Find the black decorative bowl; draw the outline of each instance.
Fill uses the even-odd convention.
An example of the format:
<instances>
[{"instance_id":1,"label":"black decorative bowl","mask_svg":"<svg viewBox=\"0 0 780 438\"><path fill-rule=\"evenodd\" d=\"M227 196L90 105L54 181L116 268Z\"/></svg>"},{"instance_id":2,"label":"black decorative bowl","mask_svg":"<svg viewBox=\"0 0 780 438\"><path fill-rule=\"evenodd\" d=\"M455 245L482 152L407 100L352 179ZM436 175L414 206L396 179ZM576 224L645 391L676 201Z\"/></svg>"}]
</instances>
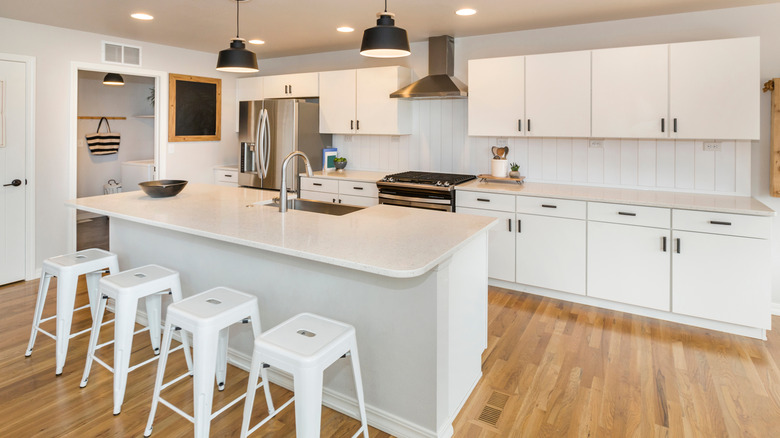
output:
<instances>
[{"instance_id":1,"label":"black decorative bowl","mask_svg":"<svg viewBox=\"0 0 780 438\"><path fill-rule=\"evenodd\" d=\"M139 185L144 192L149 196L153 198L161 198L174 196L181 192L188 182L185 180L157 180L153 181L140 182Z\"/></svg>"}]
</instances>

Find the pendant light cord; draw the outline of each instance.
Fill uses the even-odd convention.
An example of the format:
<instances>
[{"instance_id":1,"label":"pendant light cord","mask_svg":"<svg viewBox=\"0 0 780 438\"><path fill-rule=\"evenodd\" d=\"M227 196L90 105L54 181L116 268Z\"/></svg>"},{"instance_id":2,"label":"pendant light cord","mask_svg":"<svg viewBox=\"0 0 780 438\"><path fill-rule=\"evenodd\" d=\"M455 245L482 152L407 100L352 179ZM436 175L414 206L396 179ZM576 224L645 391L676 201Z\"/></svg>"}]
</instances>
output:
<instances>
[{"instance_id":1,"label":"pendant light cord","mask_svg":"<svg viewBox=\"0 0 780 438\"><path fill-rule=\"evenodd\" d=\"M236 37L238 40L239 36L239 5L241 1L242 0L234 0L236 1L237 11L237 17L236 21L237 33Z\"/></svg>"},{"instance_id":2,"label":"pendant light cord","mask_svg":"<svg viewBox=\"0 0 780 438\"><path fill-rule=\"evenodd\" d=\"M386 14L387 10L387 0L385 0L384 4L385 2L385 6L384 11Z\"/></svg>"}]
</instances>

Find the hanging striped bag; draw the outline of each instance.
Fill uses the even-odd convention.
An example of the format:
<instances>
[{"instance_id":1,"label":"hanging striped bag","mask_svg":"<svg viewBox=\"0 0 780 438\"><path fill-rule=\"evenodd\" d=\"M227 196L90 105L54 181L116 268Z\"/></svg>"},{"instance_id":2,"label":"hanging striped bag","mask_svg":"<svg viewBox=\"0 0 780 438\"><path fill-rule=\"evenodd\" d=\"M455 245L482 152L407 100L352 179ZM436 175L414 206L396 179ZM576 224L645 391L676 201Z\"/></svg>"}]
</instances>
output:
<instances>
[{"instance_id":1,"label":"hanging striped bag","mask_svg":"<svg viewBox=\"0 0 780 438\"><path fill-rule=\"evenodd\" d=\"M97 133L87 134L85 135L89 151L94 155L104 155L115 154L118 152L120 141L120 133L112 133L110 127L108 120L104 117L101 117L97 129ZM100 131L103 121L106 121L107 131L109 132L101 133Z\"/></svg>"}]
</instances>

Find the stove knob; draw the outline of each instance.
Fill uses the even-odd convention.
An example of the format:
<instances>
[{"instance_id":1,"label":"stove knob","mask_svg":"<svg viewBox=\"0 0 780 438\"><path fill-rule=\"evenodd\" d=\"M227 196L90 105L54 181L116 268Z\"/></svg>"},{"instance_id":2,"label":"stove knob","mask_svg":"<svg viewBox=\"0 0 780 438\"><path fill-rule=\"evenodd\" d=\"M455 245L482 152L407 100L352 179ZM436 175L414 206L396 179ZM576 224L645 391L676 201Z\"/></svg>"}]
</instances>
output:
<instances>
[{"instance_id":1,"label":"stove knob","mask_svg":"<svg viewBox=\"0 0 780 438\"><path fill-rule=\"evenodd\" d=\"M388 182L394 182L394 178L393 177L389 177L385 180Z\"/></svg>"},{"instance_id":2,"label":"stove knob","mask_svg":"<svg viewBox=\"0 0 780 438\"><path fill-rule=\"evenodd\" d=\"M450 182L449 181L445 181L443 185L445 186L443 187L448 187L450 186Z\"/></svg>"},{"instance_id":3,"label":"stove knob","mask_svg":"<svg viewBox=\"0 0 780 438\"><path fill-rule=\"evenodd\" d=\"M442 181L437 181L435 184L435 186L443 186L443 185Z\"/></svg>"}]
</instances>

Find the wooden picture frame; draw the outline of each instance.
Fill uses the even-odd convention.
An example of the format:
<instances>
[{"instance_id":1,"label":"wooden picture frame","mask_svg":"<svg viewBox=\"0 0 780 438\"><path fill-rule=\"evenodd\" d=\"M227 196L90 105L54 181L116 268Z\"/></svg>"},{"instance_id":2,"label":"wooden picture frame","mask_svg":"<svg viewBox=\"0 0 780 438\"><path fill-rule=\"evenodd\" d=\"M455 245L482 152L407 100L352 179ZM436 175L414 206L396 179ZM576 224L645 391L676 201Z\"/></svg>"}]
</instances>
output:
<instances>
[{"instance_id":1,"label":"wooden picture frame","mask_svg":"<svg viewBox=\"0 0 780 438\"><path fill-rule=\"evenodd\" d=\"M221 79L175 74L169 74L169 109L168 142L194 141L219 141L221 137Z\"/></svg>"}]
</instances>

